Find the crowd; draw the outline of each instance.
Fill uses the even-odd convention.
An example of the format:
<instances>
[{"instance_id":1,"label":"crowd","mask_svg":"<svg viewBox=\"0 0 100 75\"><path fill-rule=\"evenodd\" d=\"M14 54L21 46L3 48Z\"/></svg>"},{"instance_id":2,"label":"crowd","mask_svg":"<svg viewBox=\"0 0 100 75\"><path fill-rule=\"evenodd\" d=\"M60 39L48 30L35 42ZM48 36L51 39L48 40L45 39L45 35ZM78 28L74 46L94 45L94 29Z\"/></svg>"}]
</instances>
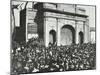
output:
<instances>
[{"instance_id":1,"label":"crowd","mask_svg":"<svg viewBox=\"0 0 100 75\"><path fill-rule=\"evenodd\" d=\"M32 39L27 43L14 44L16 45L14 46L13 47L11 57L11 69L12 73L31 73L38 72L36 73L45 72L52 72L67 71L78 70L82 70L95 69L96 59L96 44L86 43L88 44L83 44L79 45L81 44L73 45L75 44L68 46L52 46L46 47L40 44L40 40L36 39Z\"/></svg>"}]
</instances>

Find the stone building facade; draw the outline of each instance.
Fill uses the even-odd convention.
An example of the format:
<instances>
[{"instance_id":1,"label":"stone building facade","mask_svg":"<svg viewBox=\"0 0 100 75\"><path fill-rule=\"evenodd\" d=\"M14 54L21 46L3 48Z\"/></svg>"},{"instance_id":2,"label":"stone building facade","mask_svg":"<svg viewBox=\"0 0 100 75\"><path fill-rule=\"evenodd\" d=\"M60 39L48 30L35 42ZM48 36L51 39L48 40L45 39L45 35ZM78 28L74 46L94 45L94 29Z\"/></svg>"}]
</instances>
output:
<instances>
[{"instance_id":1,"label":"stone building facade","mask_svg":"<svg viewBox=\"0 0 100 75\"><path fill-rule=\"evenodd\" d=\"M78 7L76 6L78 5L68 4L64 4L48 3L43 3L37 2L39 3L30 3L30 6L23 10L21 10L21 12L23 11L25 15L23 16L25 16L24 20L22 22L20 18L20 25L21 23L20 27L22 25L25 30L25 31L22 32L25 33L25 37L24 35L26 41L32 37L37 36L44 41L44 45L47 47L50 43L55 44L59 45L57 46L64 45L71 45L72 43L79 44L77 43L83 44L81 43L86 43L90 42L90 34L89 21L88 16L84 13L86 12L85 9ZM25 23L22 23L23 22Z\"/></svg>"}]
</instances>

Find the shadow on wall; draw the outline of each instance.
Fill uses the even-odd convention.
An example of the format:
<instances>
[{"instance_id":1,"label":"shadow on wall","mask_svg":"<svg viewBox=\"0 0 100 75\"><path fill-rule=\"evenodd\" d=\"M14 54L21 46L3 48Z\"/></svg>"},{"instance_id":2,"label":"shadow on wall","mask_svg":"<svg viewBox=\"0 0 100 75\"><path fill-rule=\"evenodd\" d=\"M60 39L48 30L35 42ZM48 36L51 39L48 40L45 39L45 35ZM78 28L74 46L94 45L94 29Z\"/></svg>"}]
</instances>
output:
<instances>
[{"instance_id":1,"label":"shadow on wall","mask_svg":"<svg viewBox=\"0 0 100 75\"><path fill-rule=\"evenodd\" d=\"M38 26L37 31L39 35L39 38L42 39L43 39L44 35L43 37L44 33L43 34L44 30L44 13L42 9L43 9L43 3L38 2L38 3L34 5L34 9L37 9L36 18L35 16L34 22L38 23L37 24L37 28Z\"/></svg>"}]
</instances>

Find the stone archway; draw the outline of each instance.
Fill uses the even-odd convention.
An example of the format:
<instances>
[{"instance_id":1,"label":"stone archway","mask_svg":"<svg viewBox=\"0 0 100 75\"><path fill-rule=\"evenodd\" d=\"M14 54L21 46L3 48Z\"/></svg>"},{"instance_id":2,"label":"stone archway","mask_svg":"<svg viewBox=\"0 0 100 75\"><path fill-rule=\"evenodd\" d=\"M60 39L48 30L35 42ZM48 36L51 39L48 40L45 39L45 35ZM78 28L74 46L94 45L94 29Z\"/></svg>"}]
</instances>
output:
<instances>
[{"instance_id":1,"label":"stone archway","mask_svg":"<svg viewBox=\"0 0 100 75\"><path fill-rule=\"evenodd\" d=\"M49 35L49 43L54 44L55 44L56 40L56 31L54 30L50 30Z\"/></svg>"},{"instance_id":2,"label":"stone archway","mask_svg":"<svg viewBox=\"0 0 100 75\"><path fill-rule=\"evenodd\" d=\"M64 25L61 29L61 33L60 31L61 35L60 41L61 45L72 45L70 44L75 43L75 29L70 25Z\"/></svg>"},{"instance_id":3,"label":"stone archway","mask_svg":"<svg viewBox=\"0 0 100 75\"><path fill-rule=\"evenodd\" d=\"M79 34L79 42L81 45L84 41L84 35L82 31L80 31Z\"/></svg>"}]
</instances>

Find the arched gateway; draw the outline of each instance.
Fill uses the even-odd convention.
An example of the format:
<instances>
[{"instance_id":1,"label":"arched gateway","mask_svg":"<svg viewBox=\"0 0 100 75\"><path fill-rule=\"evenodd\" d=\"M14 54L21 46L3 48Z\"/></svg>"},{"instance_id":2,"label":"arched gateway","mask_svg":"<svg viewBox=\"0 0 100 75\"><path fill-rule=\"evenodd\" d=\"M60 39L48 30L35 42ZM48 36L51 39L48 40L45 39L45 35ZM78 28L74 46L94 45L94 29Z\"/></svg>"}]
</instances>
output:
<instances>
[{"instance_id":1,"label":"arched gateway","mask_svg":"<svg viewBox=\"0 0 100 75\"><path fill-rule=\"evenodd\" d=\"M65 45L71 45L73 43L77 44L82 43L88 43L89 41L89 27L88 23L89 25L88 15L85 14L85 10L84 10L85 9L79 8L83 10L81 10L75 8L75 6L64 5L64 8L62 5L56 4L58 5L46 3L42 4L44 3L37 3L36 5L35 3L34 9L37 11L34 11L31 13L35 12L36 14L34 18L35 21L37 25L36 29L39 35L39 38L42 39L43 39L45 46L48 47L49 45L49 43L54 44L58 46ZM84 35L83 36L84 38L81 37L82 35L78 33L81 31L82 31ZM33 23L32 22L33 27L32 30L35 30L35 27ZM67 6L69 8L70 6L71 10L67 10ZM27 21L27 23L29 23L32 21ZM27 27L26 29L28 30ZM48 7L49 5L49 9ZM77 12L75 11L77 10ZM80 37L78 36L80 35Z\"/></svg>"},{"instance_id":2,"label":"arched gateway","mask_svg":"<svg viewBox=\"0 0 100 75\"><path fill-rule=\"evenodd\" d=\"M18 13L20 14L19 21L18 21L20 25L19 24L16 28L16 38L14 40L18 42L22 42L25 41L27 42L31 37L32 39L34 34L38 34L38 38L42 40L43 40L45 46L48 47L48 46L50 42L54 44L55 42L57 46L64 45L71 45L73 43L77 44L82 43L86 43L90 42L90 35L89 20L88 15L85 14L85 10L84 9L80 7L81 8L77 7L76 6L76 9L74 5L64 5L64 7L62 3L62 5L58 4L48 3L42 3L38 2L40 3L35 3L33 8L33 5L31 5L27 8L22 10L18 9ZM83 33L78 34L81 30ZM68 7L68 11L67 9ZM70 11L69 9L70 7Z\"/></svg>"},{"instance_id":3,"label":"arched gateway","mask_svg":"<svg viewBox=\"0 0 100 75\"><path fill-rule=\"evenodd\" d=\"M72 45L70 44L75 43L75 29L70 25L64 25L61 29L61 33L60 31L61 35L60 41L61 45Z\"/></svg>"},{"instance_id":4,"label":"arched gateway","mask_svg":"<svg viewBox=\"0 0 100 75\"><path fill-rule=\"evenodd\" d=\"M49 43L54 44L55 44L56 40L56 31L54 30L50 30L49 35Z\"/></svg>"}]
</instances>

